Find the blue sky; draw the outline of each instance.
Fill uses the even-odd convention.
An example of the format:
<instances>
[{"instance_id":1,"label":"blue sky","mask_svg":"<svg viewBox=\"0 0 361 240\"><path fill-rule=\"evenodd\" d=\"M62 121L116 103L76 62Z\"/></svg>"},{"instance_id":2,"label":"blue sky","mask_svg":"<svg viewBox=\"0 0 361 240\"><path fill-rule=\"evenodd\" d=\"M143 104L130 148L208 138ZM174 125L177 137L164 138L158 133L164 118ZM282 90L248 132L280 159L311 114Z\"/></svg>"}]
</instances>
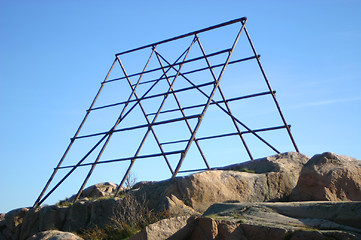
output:
<instances>
[{"instance_id":1,"label":"blue sky","mask_svg":"<svg viewBox=\"0 0 361 240\"><path fill-rule=\"evenodd\" d=\"M0 5L0 187L0 213L19 207L31 206L37 197L75 132L114 59L116 53L244 16L248 18L247 28L258 51L262 56L261 61L272 86L277 92L277 98L288 122L292 125L292 132L301 152L309 156L328 151L361 159L361 128L359 123L361 115L361 25L361 2L356 0L338 1L257 1L248 4L237 1L182 1L175 3L167 1L17 1L1 0ZM79 184L74 188L71 181L66 189L56 193L49 203L63 199L78 189ZM151 176L144 175L140 166L135 173L139 180L152 180ZM109 180L120 181L118 176L109 175ZM103 180L95 177L92 181ZM155 176L153 180L159 180L159 176Z\"/></svg>"}]
</instances>

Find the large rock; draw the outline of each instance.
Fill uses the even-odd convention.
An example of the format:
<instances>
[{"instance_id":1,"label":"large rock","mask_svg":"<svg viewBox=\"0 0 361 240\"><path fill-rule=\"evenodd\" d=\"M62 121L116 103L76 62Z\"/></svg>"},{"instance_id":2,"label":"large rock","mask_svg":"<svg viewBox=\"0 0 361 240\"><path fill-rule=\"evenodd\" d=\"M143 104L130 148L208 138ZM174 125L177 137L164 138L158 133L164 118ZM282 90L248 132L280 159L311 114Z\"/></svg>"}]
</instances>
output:
<instances>
[{"instance_id":1,"label":"large rock","mask_svg":"<svg viewBox=\"0 0 361 240\"><path fill-rule=\"evenodd\" d=\"M309 160L309 157L298 153L286 153L226 167L219 170L207 171L187 176L161 182L152 182L144 185L135 193L139 196L146 196L152 209L164 209L176 214L193 214L196 212L202 213L213 203L229 201L250 202L275 201L283 201L287 200L296 184L303 165Z\"/></svg>"},{"instance_id":2,"label":"large rock","mask_svg":"<svg viewBox=\"0 0 361 240\"><path fill-rule=\"evenodd\" d=\"M251 224L258 224L264 226L271 226L286 227L291 229L298 228L333 229L350 230L361 234L361 202L337 202L322 201L318 202L287 202L267 203L263 202L257 203L218 203L213 205L205 212L203 216L214 217L217 219L222 219L241 220L242 223Z\"/></svg>"},{"instance_id":3,"label":"large rock","mask_svg":"<svg viewBox=\"0 0 361 240\"><path fill-rule=\"evenodd\" d=\"M160 221L151 225L152 226L133 237L134 240L156 239L189 240L187 239L202 240L218 239L229 240L278 240L282 239L301 240L326 240L330 239L337 240L361 240L361 202L295 202L293 203L222 203L212 205L202 216L195 219L190 218L185 226L186 219L182 218L181 225L179 219L174 218ZM176 234L185 230L186 234L182 235ZM171 235L172 232L176 233Z\"/></svg>"},{"instance_id":4,"label":"large rock","mask_svg":"<svg viewBox=\"0 0 361 240\"><path fill-rule=\"evenodd\" d=\"M46 231L38 233L34 235L27 239L28 240L82 240L84 239L72 233L67 232L63 232L55 230L48 230L50 231Z\"/></svg>"},{"instance_id":5,"label":"large rock","mask_svg":"<svg viewBox=\"0 0 361 240\"><path fill-rule=\"evenodd\" d=\"M2 227L1 232L5 239L10 239L10 238L14 239L18 239L19 238L20 230L22 226L23 220L29 210L28 208L19 208L21 209L16 209L9 212L5 214L5 218L2 222Z\"/></svg>"},{"instance_id":6,"label":"large rock","mask_svg":"<svg viewBox=\"0 0 361 240\"><path fill-rule=\"evenodd\" d=\"M96 226L102 228L111 222L113 218L122 215L137 220L134 216L141 215L138 211L146 206L150 209L175 216L199 216L207 210L207 215L196 219L184 217L166 219L145 228L138 239L212 239L263 239L266 235L271 239L323 239L324 237L334 239L357 239L360 227L359 203L325 203L265 203L261 202L275 202L292 200L325 200L329 201L352 200L361 200L360 175L360 161L331 153L326 153L310 158L300 153L286 153L200 173L159 182L145 182L135 185L133 189L128 189L125 199L107 197L112 196L117 185L108 183L97 184L84 190L81 200L75 204L65 202L52 206L47 206L35 209L19 209L0 215L0 240L9 239L26 239L40 232L55 229L68 232L74 232ZM230 206L243 209L228 215L222 211ZM220 209L211 214L216 206ZM131 212L131 216L123 214ZM321 236L318 229L322 229ZM218 205L213 203L226 203ZM209 216L214 214L215 218Z\"/></svg>"},{"instance_id":7,"label":"large rock","mask_svg":"<svg viewBox=\"0 0 361 240\"><path fill-rule=\"evenodd\" d=\"M318 201L349 201L347 200L357 201L361 201L361 161L346 156L342 156L329 152L313 156L302 170L297 185L291 195L291 200L296 201L307 201L311 200Z\"/></svg>"},{"instance_id":8,"label":"large rock","mask_svg":"<svg viewBox=\"0 0 361 240\"><path fill-rule=\"evenodd\" d=\"M87 202L79 202L69 206L56 206L58 205L47 206L35 209L28 210L26 216L25 213L21 221L21 228L16 228L10 227L9 230L18 235L21 239L25 239L39 232L55 229L65 231L74 232L95 226L104 227L111 222L114 215L115 210L119 205L120 199L114 199L104 199L97 201L96 200ZM12 237L8 239L18 239L13 237Z\"/></svg>"}]
</instances>

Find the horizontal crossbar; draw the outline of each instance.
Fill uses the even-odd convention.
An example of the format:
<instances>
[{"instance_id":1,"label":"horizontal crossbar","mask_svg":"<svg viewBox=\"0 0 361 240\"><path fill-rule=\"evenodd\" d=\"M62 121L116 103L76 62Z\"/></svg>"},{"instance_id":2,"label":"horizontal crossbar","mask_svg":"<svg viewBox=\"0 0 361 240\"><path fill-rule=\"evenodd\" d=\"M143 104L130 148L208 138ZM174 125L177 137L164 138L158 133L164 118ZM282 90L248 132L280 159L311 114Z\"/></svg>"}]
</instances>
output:
<instances>
[{"instance_id":1,"label":"horizontal crossbar","mask_svg":"<svg viewBox=\"0 0 361 240\"><path fill-rule=\"evenodd\" d=\"M55 168L53 169L64 169L68 168L79 167L95 165L107 163L111 163L115 162L126 161L137 159L151 158L163 156L179 154L185 151L183 151L183 150L181 151L175 151L163 153L154 154L138 156L134 157L129 157L116 159L99 161L96 163L88 163L76 165L66 166Z\"/></svg>"},{"instance_id":2,"label":"horizontal crossbar","mask_svg":"<svg viewBox=\"0 0 361 240\"><path fill-rule=\"evenodd\" d=\"M172 119L163 121L157 122L150 124L139 125L132 127L124 128L111 131L96 133L87 135L79 136L75 138L71 139L78 139L92 137L118 132L133 130L144 128L148 128L159 125L171 123L179 121L182 121L195 118L198 118L202 115L191 115L191 116L179 118Z\"/></svg>"},{"instance_id":3,"label":"horizontal crossbar","mask_svg":"<svg viewBox=\"0 0 361 240\"><path fill-rule=\"evenodd\" d=\"M192 62L207 58L208 58L219 55L220 54L226 53L230 51L230 49L225 49L223 50L209 54L208 55L195 58L186 60L181 62L173 63L175 64L168 65L161 67L152 69L145 71L140 72L132 74L122 77L114 79L109 80L102 83L107 83L133 77L142 75L153 72L159 71L163 69L173 68L174 67L179 65L183 65L183 64Z\"/></svg>"},{"instance_id":4,"label":"horizontal crossbar","mask_svg":"<svg viewBox=\"0 0 361 240\"><path fill-rule=\"evenodd\" d=\"M255 94L254 94L242 96L241 97L231 98L225 101L230 102L238 100L250 98L260 96L271 94L271 92L263 92ZM185 107L183 107L182 110L192 109L194 108L203 107L206 105L204 104L198 104L200 105L196 105ZM172 112L178 111L181 109L177 108L179 109L173 109L162 111L161 110L160 114ZM212 105L222 103L226 102L222 100L222 101L211 102L210 104ZM155 115L157 113L149 113L151 114L147 114L147 116ZM273 91L273 94L277 93L275 92L277 91Z\"/></svg>"},{"instance_id":5,"label":"horizontal crossbar","mask_svg":"<svg viewBox=\"0 0 361 240\"><path fill-rule=\"evenodd\" d=\"M261 55L256 55L258 56L253 56L236 60L231 61L227 64L230 65L244 61L246 61L261 57ZM201 68L189 71L182 73L182 75L186 75L194 73L201 71L204 71L209 69L209 67L204 67L202 68ZM138 85L140 85L155 82L161 80L168 79L165 77L160 77L162 78L153 79L138 83ZM107 82L102 82L102 84L121 80L127 78L125 77L120 77L122 78L117 78L109 80L105 81ZM220 67L222 67L226 64L223 63L222 64L218 64L211 66L212 69ZM128 77L131 77L139 75L141 75L137 73L137 74L128 75ZM177 76L175 75L171 75L167 77L170 78ZM137 84L133 84L134 87Z\"/></svg>"},{"instance_id":6,"label":"horizontal crossbar","mask_svg":"<svg viewBox=\"0 0 361 240\"><path fill-rule=\"evenodd\" d=\"M212 82L208 82L203 84L193 86L170 91L157 94L149 96L144 96L139 99L135 99L112 104L102 106L89 109L86 111L90 111L102 109L110 107L118 106L119 105L126 104L134 102L139 102L143 100L150 99L163 96L166 96L170 94L186 91L193 89L199 88L211 85L215 83L213 80Z\"/></svg>"},{"instance_id":7,"label":"horizontal crossbar","mask_svg":"<svg viewBox=\"0 0 361 240\"><path fill-rule=\"evenodd\" d=\"M234 133L232 133L216 135L205 137L203 137L195 139L196 141L200 141L209 139L226 137L239 135L238 131ZM277 127L273 127L258 129L252 131L255 132L259 132L277 130L282 129L287 127L285 126L275 126ZM187 142L190 140L180 140L176 141L173 141L161 143L161 145L173 144L185 142ZM240 133L242 134L246 134L253 133L250 131L244 131ZM292 125L288 125L289 129L291 126Z\"/></svg>"}]
</instances>

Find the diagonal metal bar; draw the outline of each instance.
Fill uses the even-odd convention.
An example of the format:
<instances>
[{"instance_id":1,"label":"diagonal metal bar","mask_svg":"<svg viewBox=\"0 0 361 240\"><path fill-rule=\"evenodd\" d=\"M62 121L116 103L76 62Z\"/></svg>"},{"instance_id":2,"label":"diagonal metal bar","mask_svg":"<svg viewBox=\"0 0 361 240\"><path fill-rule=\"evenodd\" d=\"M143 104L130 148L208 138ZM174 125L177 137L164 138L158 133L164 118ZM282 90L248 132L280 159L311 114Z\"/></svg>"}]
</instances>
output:
<instances>
[{"instance_id":1,"label":"diagonal metal bar","mask_svg":"<svg viewBox=\"0 0 361 240\"><path fill-rule=\"evenodd\" d=\"M278 103L260 61L260 57L256 51L246 28L246 17L230 21L159 42L116 54L116 57L93 101L84 118L67 148L36 201L33 207L37 207L41 204L79 167L87 166L91 167L83 183L78 192L74 201L78 199L97 165L107 163L131 161L114 196L116 196L124 183L137 159L154 158L164 158L174 178L178 173L211 169L208 164L198 143L201 140L234 136L240 137L251 159L254 160L243 138L243 134L252 134L278 154L279 151L257 134L261 132L286 128L290 138L297 152L298 148L295 142ZM269 91L231 99L226 98L219 84L228 65L252 59L256 59ZM280 126L252 130L234 116L228 102L250 97L271 94L284 125ZM100 159L114 133L131 130L145 128L145 134L133 156L129 157L120 156L120 158L100 161ZM238 33L231 48L219 50L210 54L206 54L197 34L235 23L241 25ZM210 105L215 105L230 117L237 131L235 132L201 137L197 137L197 132ZM124 105L114 124L109 131L79 136L82 128L92 110L102 109L118 105ZM105 83L116 81L126 79L132 91L127 101L98 107L94 107ZM189 139L160 143L155 126L165 124L177 122L185 122L191 134ZM144 49L152 47L152 52L142 72L127 74L120 58L121 55ZM193 41L187 49L171 64L155 49L157 45L188 37L193 37ZM63 167L63 163L76 139L99 136L88 152L74 165ZM194 140L206 164L207 169L179 170ZM239 39L244 30L254 56L231 61L231 57ZM206 99L205 104L198 104L185 107L181 106L180 92L192 89L197 89ZM134 111L137 106L139 106L146 120L147 124L122 128L118 127L121 122ZM195 84L185 76L200 71L210 71L213 81L208 83ZM146 155L139 155L150 132L152 133L160 149ZM147 114L144 101L151 98L164 97L161 101L157 112ZM187 142L185 149L169 152L163 151L163 145L181 142ZM180 111L183 117L175 119L167 119L163 121L156 121L161 113ZM169 87L167 92L153 95L150 94L161 80L166 80ZM192 87L174 90L174 83L181 75ZM187 71L182 70L183 65L194 66L190 63L197 61L203 62L203 58L207 62L207 67L191 69ZM109 77L117 61L122 69L124 77L113 79ZM227 60L223 63L214 65L210 65L211 58L228 52ZM169 95L173 96L178 105L173 109L162 110ZM203 54L188 59L189 53L196 40ZM174 172L166 156L173 154L181 154ZM64 175L49 192L48 188L53 184L53 180L59 169L67 169ZM186 116L184 109L202 108L200 115ZM148 69L148 63L155 54L160 66ZM160 77L152 80L146 79L146 74L153 72L157 74L157 70L162 73ZM145 93L139 96L138 85L149 84ZM188 123L193 118L199 119L194 128ZM95 161L84 162L91 154L96 156ZM213 85L212 91L207 93L203 86ZM223 100L214 101L214 96L218 92ZM217 78L214 69L222 68ZM136 84L132 84L131 78L134 82L136 76L140 77ZM240 126L245 127L245 131L240 130ZM176 74L170 74L174 69ZM156 115L152 120L151 115Z\"/></svg>"},{"instance_id":2,"label":"diagonal metal bar","mask_svg":"<svg viewBox=\"0 0 361 240\"><path fill-rule=\"evenodd\" d=\"M50 190L46 196L45 196L40 200L39 201L37 205L38 206L44 202L61 184L75 171L78 166L82 164L82 163L97 147L103 142L107 135L104 135L92 148L78 163L74 166L73 167L58 183ZM59 169L58 167L57 169L53 169L55 170Z\"/></svg>"},{"instance_id":3,"label":"diagonal metal bar","mask_svg":"<svg viewBox=\"0 0 361 240\"><path fill-rule=\"evenodd\" d=\"M154 83L153 84L142 96L139 100L135 100L135 104L129 109L127 113L125 113L122 119L123 119L127 116L128 116L131 111L138 105L141 100L145 99L148 93L159 83L161 79L164 75L163 73L158 80ZM187 49L175 60L174 64L178 62L187 52L188 49ZM127 103L127 102L123 102L121 103L117 103L119 104L123 104ZM128 102L134 102L129 99L128 99L129 101ZM168 71L172 68L170 68L166 70ZM116 104L114 104L110 106L118 105ZM91 109L94 110L95 108ZM136 84L139 85L139 83ZM172 66L171 64L170 66ZM97 109L99 109L98 107ZM101 134L103 134L102 132Z\"/></svg>"},{"instance_id":4,"label":"diagonal metal bar","mask_svg":"<svg viewBox=\"0 0 361 240\"><path fill-rule=\"evenodd\" d=\"M213 89L201 114L201 116L198 120L198 122L193 131L193 133L187 145L183 154L181 154L181 158L178 164L172 177L175 178L177 174L178 173L188 151L189 151L190 147L196 136L196 134L198 130L203 119L203 117L213 99L213 97L219 85L220 81L232 55L232 53L240 37L245 25L243 23L240 31L239 31L230 51L228 56L222 69L218 77Z\"/></svg>"},{"instance_id":5,"label":"diagonal metal bar","mask_svg":"<svg viewBox=\"0 0 361 240\"><path fill-rule=\"evenodd\" d=\"M132 159L130 164L121 182L118 186L115 192L114 197L119 193L120 189L123 185L131 170L135 162L135 160L139 153L150 131L150 128L148 128L148 130L142 140L134 156L134 159ZM152 121L151 126L155 123L156 120L159 115L168 96L169 95L165 95L164 98L161 103L156 115L155 116ZM173 90L173 86L176 80L183 65L180 65L176 75L174 78L172 83L168 90L168 92L172 91ZM185 61L188 55L190 50L195 42L195 40L194 38L190 45L185 52L187 53L184 56L183 61ZM182 57L180 57L174 62L176 63ZM171 67L169 67L169 69L167 71L171 69ZM170 65L170 66L174 67L171 65ZM164 73L162 76L163 77Z\"/></svg>"},{"instance_id":6,"label":"diagonal metal bar","mask_svg":"<svg viewBox=\"0 0 361 240\"><path fill-rule=\"evenodd\" d=\"M234 125L245 148L251 160L253 160L253 157L242 135L241 131L238 126L236 121L232 118L231 118ZM204 49L200 41L199 36L197 39L198 44L207 63L207 67L208 66L214 80L216 80L216 78L215 74L207 57L206 56ZM226 99L220 86L219 85L218 90L226 107L229 114L233 116L233 115Z\"/></svg>"},{"instance_id":7,"label":"diagonal metal bar","mask_svg":"<svg viewBox=\"0 0 361 240\"><path fill-rule=\"evenodd\" d=\"M163 155L165 161L172 174L173 174L173 170L166 155L164 153L163 147L162 147L158 138L153 128L150 124L151 123L140 101L139 104L139 105L144 116L147 122L150 126L151 127L149 127L155 139L160 150ZM127 76L127 74L125 69L120 59L119 60L119 56L117 56L118 61L120 65L125 76ZM127 77L127 80L131 89L134 91L136 91L135 90L129 78ZM136 92L134 94L137 100L139 100L139 98ZM155 52L156 46L152 49L152 54ZM141 75L139 81L138 79L138 83L139 83L143 75ZM146 67L142 70L144 71L146 68ZM150 61L148 61L147 66L149 62Z\"/></svg>"},{"instance_id":8,"label":"diagonal metal bar","mask_svg":"<svg viewBox=\"0 0 361 240\"><path fill-rule=\"evenodd\" d=\"M197 140L195 140L195 143L203 160L204 161L207 168L208 169L210 169L210 167L202 150ZM175 93L176 92L173 92L173 96L177 104L178 108L178 109L181 113L183 117L186 117L179 100ZM159 63L161 66L164 73L169 86L171 85L171 83L166 73L165 72L163 65L160 58L160 54L156 51L156 55ZM193 131L188 120L186 119L185 118L185 122L189 131L190 131L191 136L193 133ZM199 38L196 35L195 39Z\"/></svg>"},{"instance_id":9,"label":"diagonal metal bar","mask_svg":"<svg viewBox=\"0 0 361 240\"><path fill-rule=\"evenodd\" d=\"M91 111L87 111L86 114L77 130L72 139L71 137L70 143L64 153L59 162L57 166L54 170L52 174L34 204L33 207L37 207L41 204L40 201L42 202L45 200L41 201L42 198L51 183L57 172L57 168L61 166L61 165L66 157L71 148L73 144L75 139L78 135L89 115ZM92 102L90 106L90 108L92 108L97 100L104 86L104 84L108 79L110 74L114 67L116 60L114 60L105 78Z\"/></svg>"},{"instance_id":10,"label":"diagonal metal bar","mask_svg":"<svg viewBox=\"0 0 361 240\"><path fill-rule=\"evenodd\" d=\"M73 202L79 201L78 200L85 186L93 172L96 166L96 162L97 163L105 150L116 128L122 120L123 115L129 103L126 103L123 108L123 109L118 118L116 122L112 128L107 135L107 138L94 162L95 164L93 164L81 186ZM128 99L128 102L136 93L136 87L134 87ZM144 68L145 70L148 65L153 55L153 51L152 51ZM140 82L141 78L140 76L140 80L139 78L138 83ZM118 57L115 58L118 59Z\"/></svg>"},{"instance_id":11,"label":"diagonal metal bar","mask_svg":"<svg viewBox=\"0 0 361 240\"><path fill-rule=\"evenodd\" d=\"M278 102L275 95L273 94L272 93L272 97L274 101L280 116L287 130L289 136L296 151L299 152L299 150L293 137L290 129L285 119ZM270 84L260 61L259 57L257 57L257 62L259 67L261 71L268 88L270 92L272 92L272 88ZM249 34L246 28L245 29L245 33L246 35L253 52L255 56L259 56L258 55L254 46L252 42ZM242 24L244 24L243 22L242 20Z\"/></svg>"},{"instance_id":12,"label":"diagonal metal bar","mask_svg":"<svg viewBox=\"0 0 361 240\"><path fill-rule=\"evenodd\" d=\"M281 153L275 148L264 139L258 135L258 134L253 131L237 118L229 114L229 112L225 109L216 101L212 99L211 102L212 103L217 105L221 110L227 114L237 122L249 131L256 137L277 153ZM199 88L190 80L185 76L181 74L182 77L194 87L207 98L211 97ZM164 59L163 59L163 60L167 61Z\"/></svg>"}]
</instances>

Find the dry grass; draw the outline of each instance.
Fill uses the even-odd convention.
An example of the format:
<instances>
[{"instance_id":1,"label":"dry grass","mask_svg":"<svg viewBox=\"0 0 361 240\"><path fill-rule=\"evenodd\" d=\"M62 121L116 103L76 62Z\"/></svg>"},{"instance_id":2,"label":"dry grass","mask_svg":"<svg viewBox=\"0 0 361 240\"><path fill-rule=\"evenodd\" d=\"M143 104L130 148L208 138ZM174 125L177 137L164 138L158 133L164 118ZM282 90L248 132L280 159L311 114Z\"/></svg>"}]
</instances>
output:
<instances>
[{"instance_id":1,"label":"dry grass","mask_svg":"<svg viewBox=\"0 0 361 240\"><path fill-rule=\"evenodd\" d=\"M118 206L114 209L114 215L111 219L110 223L105 226L104 228L96 227L89 229L84 230L79 234L83 239L102 240L127 239L137 233L142 229L148 225L158 221L165 218L169 218L169 214L163 213L157 213L153 211L148 209L147 202L145 197L137 198L133 194L128 192L120 202Z\"/></svg>"}]
</instances>

